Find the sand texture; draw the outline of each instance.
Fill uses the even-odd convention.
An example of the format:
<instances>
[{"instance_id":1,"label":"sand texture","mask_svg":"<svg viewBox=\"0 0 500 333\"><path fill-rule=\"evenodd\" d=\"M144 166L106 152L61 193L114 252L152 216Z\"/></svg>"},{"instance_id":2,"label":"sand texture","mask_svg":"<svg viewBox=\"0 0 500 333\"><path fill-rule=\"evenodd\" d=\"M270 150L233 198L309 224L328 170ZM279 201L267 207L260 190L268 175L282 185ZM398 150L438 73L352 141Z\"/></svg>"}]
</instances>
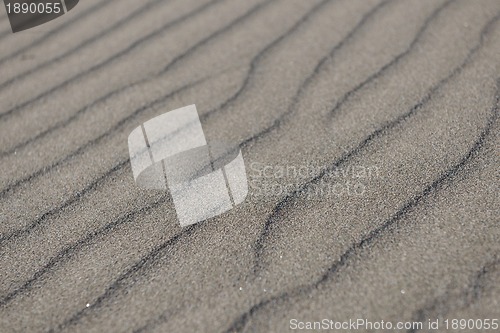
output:
<instances>
[{"instance_id":1,"label":"sand texture","mask_svg":"<svg viewBox=\"0 0 500 333\"><path fill-rule=\"evenodd\" d=\"M451 318L500 319L499 118L500 96L500 0L338 0L334 1L300 0L83 0L70 13L36 28L12 34L3 8L0 19L0 332L288 332L291 318L303 321L366 319L374 321L422 321ZM157 115L195 103L208 141L224 141L241 148L251 189L246 200L226 213L181 229L169 191L140 189L134 182L126 139L133 129Z\"/></svg>"}]
</instances>

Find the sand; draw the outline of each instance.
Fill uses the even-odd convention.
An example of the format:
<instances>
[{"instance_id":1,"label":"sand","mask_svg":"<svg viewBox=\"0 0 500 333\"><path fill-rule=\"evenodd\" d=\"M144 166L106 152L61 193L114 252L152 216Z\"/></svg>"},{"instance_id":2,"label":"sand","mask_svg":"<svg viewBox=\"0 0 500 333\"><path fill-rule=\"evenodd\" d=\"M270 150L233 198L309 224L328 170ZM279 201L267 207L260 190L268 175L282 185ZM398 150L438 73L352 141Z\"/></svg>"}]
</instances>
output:
<instances>
[{"instance_id":1,"label":"sand","mask_svg":"<svg viewBox=\"0 0 500 333\"><path fill-rule=\"evenodd\" d=\"M500 244L498 178L500 128L498 116L500 104L500 3L496 0L315 1L291 0L185 0L109 1L85 0L65 16L33 29L12 35L3 9L0 14L0 271L0 332L287 332L299 324L320 321L423 322L423 329L407 327L404 332L428 331L428 320L437 321L445 332L444 319L500 319ZM157 115L195 103L208 141L224 141L242 150L250 190L246 201L223 214L181 229L169 191L143 190L134 183L126 140L133 129ZM363 326L354 331L371 331Z\"/></svg>"}]
</instances>

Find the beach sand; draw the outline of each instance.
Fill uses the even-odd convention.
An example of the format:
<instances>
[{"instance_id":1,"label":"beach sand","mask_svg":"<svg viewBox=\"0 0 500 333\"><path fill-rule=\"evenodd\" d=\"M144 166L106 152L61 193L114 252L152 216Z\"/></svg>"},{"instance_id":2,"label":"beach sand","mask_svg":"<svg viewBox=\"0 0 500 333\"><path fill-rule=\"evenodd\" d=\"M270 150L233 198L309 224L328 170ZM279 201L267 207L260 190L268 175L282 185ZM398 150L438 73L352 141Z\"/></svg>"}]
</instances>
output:
<instances>
[{"instance_id":1,"label":"beach sand","mask_svg":"<svg viewBox=\"0 0 500 333\"><path fill-rule=\"evenodd\" d=\"M363 319L374 323L423 322L423 328L407 327L404 332L429 331L428 320L440 320L440 331L445 331L444 319L500 319L500 243L499 212L500 2L496 0L313 1L293 0L183 0L109 1L85 0L64 16L36 28L12 35L4 10L0 15L0 290L0 332L287 332L300 323L328 320L345 322ZM126 139L133 129L157 115L195 103L208 141L225 141L242 150L250 190L245 201L225 213L181 229L169 191L140 189L134 182ZM363 325L355 332L374 331Z\"/></svg>"}]
</instances>

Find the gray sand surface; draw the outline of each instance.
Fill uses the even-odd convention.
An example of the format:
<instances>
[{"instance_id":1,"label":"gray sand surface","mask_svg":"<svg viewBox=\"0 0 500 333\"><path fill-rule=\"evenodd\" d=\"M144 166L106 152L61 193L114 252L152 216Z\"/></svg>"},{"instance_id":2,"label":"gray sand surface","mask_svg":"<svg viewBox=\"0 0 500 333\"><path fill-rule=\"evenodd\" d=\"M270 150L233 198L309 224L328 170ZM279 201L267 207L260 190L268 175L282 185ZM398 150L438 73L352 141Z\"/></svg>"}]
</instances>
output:
<instances>
[{"instance_id":1,"label":"gray sand surface","mask_svg":"<svg viewBox=\"0 0 500 333\"><path fill-rule=\"evenodd\" d=\"M0 332L287 332L292 319L306 321L362 319L391 322L424 322L447 318L500 319L499 119L500 95L500 1L496 0L336 0L143 0L83 0L70 13L36 28L12 35L3 8L0 15ZM126 138L134 128L159 114L195 103L208 141L225 141L241 147L251 188L247 200L226 213L186 228L180 227L169 192L140 189L133 181Z\"/></svg>"}]
</instances>

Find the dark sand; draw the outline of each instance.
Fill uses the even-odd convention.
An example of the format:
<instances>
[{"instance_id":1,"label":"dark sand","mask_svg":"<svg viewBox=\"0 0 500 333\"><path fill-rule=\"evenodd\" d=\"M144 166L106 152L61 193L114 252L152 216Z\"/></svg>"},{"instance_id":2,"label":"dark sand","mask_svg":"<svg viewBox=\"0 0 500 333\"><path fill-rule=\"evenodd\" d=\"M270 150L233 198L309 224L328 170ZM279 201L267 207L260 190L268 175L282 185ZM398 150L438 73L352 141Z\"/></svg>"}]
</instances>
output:
<instances>
[{"instance_id":1,"label":"dark sand","mask_svg":"<svg viewBox=\"0 0 500 333\"><path fill-rule=\"evenodd\" d=\"M455 1L417 0L392 1L362 0L315 1L179 0L111 1L83 0L74 10L53 22L13 35L1 10L0 38L0 332L288 332L291 318L303 321L365 319L373 321L423 321L449 318L500 319L500 273L499 180L500 0ZM262 165L313 170L300 177L292 174L261 180L279 185L296 184L295 190L259 197L253 188L245 202L222 215L186 228L180 228L169 192L143 190L134 185L126 140L132 129L158 114L196 103L208 140L222 140L241 146L250 183L255 180ZM338 183L343 193L303 195L309 190L330 188ZM358 186L359 193L347 193L346 186Z\"/></svg>"}]
</instances>

